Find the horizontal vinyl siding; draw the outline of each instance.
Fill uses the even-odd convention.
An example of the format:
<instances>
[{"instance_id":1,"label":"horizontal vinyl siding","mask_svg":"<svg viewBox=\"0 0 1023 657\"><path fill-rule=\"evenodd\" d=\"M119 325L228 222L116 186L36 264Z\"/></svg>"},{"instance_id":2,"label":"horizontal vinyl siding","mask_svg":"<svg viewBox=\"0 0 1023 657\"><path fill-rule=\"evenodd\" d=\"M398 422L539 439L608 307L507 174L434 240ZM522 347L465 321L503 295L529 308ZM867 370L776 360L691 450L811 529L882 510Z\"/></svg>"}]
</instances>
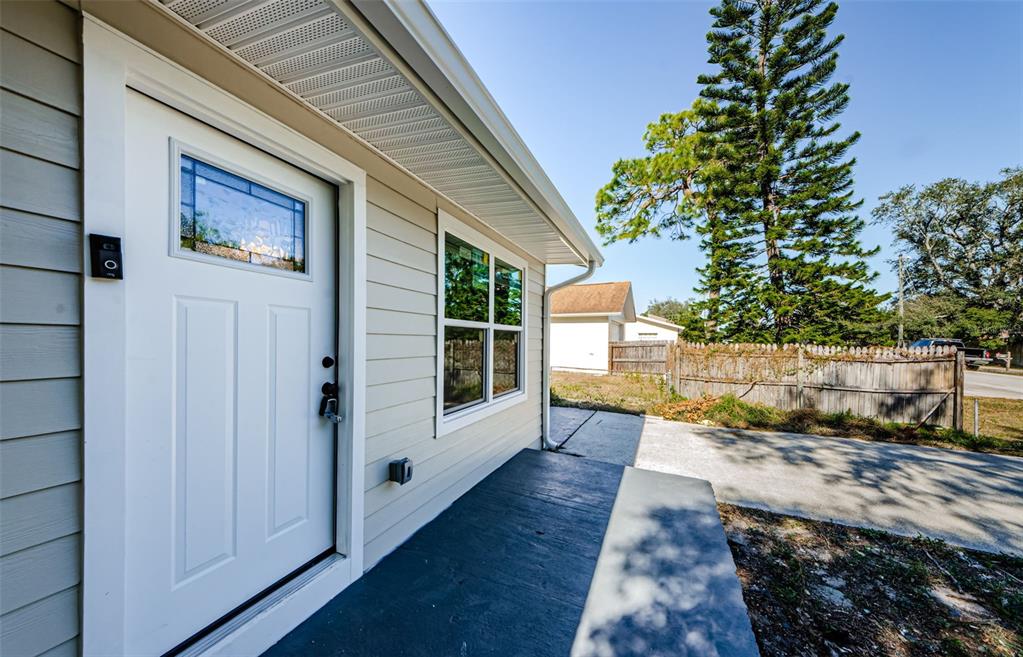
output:
<instances>
[{"instance_id":1,"label":"horizontal vinyl siding","mask_svg":"<svg viewBox=\"0 0 1023 657\"><path fill-rule=\"evenodd\" d=\"M79 63L80 28L77 13L54 0L39 2L5 2L0 10L0 182L0 581L0 652L4 657L78 654L81 559L81 197L80 154L81 75Z\"/></svg>"},{"instance_id":2,"label":"horizontal vinyl siding","mask_svg":"<svg viewBox=\"0 0 1023 657\"><path fill-rule=\"evenodd\" d=\"M368 186L367 241L367 367L366 522L365 531L367 568L374 564L517 451L539 439L541 431L541 311L544 277L542 265L531 263L528 274L527 298L528 332L526 375L529 397L521 403L439 438L435 438L436 370L436 301L437 215L373 179ZM402 487L387 481L388 461L408 456L415 463L413 480Z\"/></svg>"}]
</instances>

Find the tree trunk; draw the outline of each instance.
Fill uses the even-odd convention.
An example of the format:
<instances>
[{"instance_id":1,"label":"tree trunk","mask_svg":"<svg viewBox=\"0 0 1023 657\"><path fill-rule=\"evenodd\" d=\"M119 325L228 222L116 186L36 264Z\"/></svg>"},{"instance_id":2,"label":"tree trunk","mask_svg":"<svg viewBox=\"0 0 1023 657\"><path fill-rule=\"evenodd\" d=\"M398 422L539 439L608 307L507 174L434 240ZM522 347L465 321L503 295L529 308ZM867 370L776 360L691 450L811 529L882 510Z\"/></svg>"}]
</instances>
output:
<instances>
[{"instance_id":1,"label":"tree trunk","mask_svg":"<svg viewBox=\"0 0 1023 657\"><path fill-rule=\"evenodd\" d=\"M706 213L711 236L709 253L710 267L711 274L707 292L709 301L708 306L708 315L704 324L705 338L708 342L713 342L718 328L718 322L719 310L717 301L720 296L721 283L717 271L720 256L719 251L723 237L717 213L713 208L712 203L708 203Z\"/></svg>"},{"instance_id":2,"label":"tree trunk","mask_svg":"<svg viewBox=\"0 0 1023 657\"><path fill-rule=\"evenodd\" d=\"M779 210L776 200L774 187L775 181L767 174L761 174L760 189L765 250L770 285L778 296L784 294L784 276L779 266L781 251L776 239L770 235L772 228L778 224ZM757 146L759 160L762 165L769 157L773 140L767 128L767 95L762 88L756 99L759 142ZM760 85L766 85L766 63L774 30L770 24L762 23L759 32L757 68L761 78ZM777 306L768 307L775 322L775 340L780 343L788 319L780 314ZM771 20L769 10L773 0L765 0L760 18L762 22Z\"/></svg>"}]
</instances>

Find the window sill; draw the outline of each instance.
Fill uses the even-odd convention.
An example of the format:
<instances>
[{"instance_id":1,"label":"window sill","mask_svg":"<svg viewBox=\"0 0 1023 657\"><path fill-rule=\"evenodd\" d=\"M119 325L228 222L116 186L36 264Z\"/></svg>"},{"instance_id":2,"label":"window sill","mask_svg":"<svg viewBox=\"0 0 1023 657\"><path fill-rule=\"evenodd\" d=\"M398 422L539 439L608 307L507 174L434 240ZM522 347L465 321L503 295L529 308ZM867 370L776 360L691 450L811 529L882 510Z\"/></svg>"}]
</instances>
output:
<instances>
[{"instance_id":1,"label":"window sill","mask_svg":"<svg viewBox=\"0 0 1023 657\"><path fill-rule=\"evenodd\" d=\"M436 436L440 437L475 423L493 414L520 404L528 398L525 389L493 399L489 404L473 406L439 418L437 423Z\"/></svg>"}]
</instances>

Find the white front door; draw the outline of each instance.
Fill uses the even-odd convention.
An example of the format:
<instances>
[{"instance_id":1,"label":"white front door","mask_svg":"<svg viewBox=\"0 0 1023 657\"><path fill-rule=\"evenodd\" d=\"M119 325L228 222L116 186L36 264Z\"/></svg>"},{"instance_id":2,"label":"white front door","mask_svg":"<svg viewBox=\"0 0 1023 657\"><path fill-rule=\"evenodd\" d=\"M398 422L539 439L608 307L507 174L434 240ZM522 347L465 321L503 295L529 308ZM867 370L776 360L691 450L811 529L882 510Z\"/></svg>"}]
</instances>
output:
<instances>
[{"instance_id":1,"label":"white front door","mask_svg":"<svg viewBox=\"0 0 1023 657\"><path fill-rule=\"evenodd\" d=\"M126 649L132 655L159 655L179 645L334 546L335 425L318 414L322 384L336 381L336 188L297 168L145 96L129 90L127 105L126 233L123 244L127 320Z\"/></svg>"}]
</instances>

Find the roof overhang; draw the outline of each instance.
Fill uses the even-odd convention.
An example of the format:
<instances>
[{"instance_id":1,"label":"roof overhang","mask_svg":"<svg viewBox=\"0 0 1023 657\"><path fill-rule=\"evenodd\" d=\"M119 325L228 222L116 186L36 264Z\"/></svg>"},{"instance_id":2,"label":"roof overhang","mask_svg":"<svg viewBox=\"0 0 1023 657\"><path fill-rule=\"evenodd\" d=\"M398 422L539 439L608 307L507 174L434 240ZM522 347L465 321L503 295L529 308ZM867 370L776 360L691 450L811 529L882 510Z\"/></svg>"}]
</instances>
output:
<instances>
[{"instance_id":1,"label":"roof overhang","mask_svg":"<svg viewBox=\"0 0 1023 657\"><path fill-rule=\"evenodd\" d=\"M311 107L440 194L504 236L528 254L547 264L602 264L603 256L423 0L159 0L159 5Z\"/></svg>"},{"instance_id":2,"label":"roof overhang","mask_svg":"<svg viewBox=\"0 0 1023 657\"><path fill-rule=\"evenodd\" d=\"M551 318L601 318L624 317L623 313L619 312L584 312L582 313L551 313Z\"/></svg>"},{"instance_id":3,"label":"roof overhang","mask_svg":"<svg viewBox=\"0 0 1023 657\"><path fill-rule=\"evenodd\" d=\"M649 324L667 329L675 330L681 332L684 328L669 321L656 318L645 315L636 315L636 321Z\"/></svg>"}]
</instances>

